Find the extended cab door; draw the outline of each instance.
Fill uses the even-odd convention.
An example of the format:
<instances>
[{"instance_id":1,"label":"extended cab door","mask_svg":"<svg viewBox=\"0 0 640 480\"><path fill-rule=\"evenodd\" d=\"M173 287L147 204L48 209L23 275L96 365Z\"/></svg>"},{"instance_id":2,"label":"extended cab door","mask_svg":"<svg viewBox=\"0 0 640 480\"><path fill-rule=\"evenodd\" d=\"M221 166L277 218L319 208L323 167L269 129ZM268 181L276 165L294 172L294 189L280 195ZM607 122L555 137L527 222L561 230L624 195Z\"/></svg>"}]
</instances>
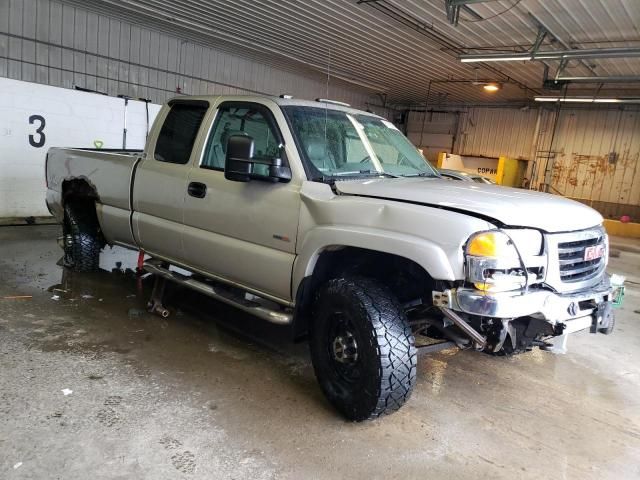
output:
<instances>
[{"instance_id":1,"label":"extended cab door","mask_svg":"<svg viewBox=\"0 0 640 480\"><path fill-rule=\"evenodd\" d=\"M219 104L200 161L195 163L189 175L189 185L194 187L186 196L184 206L184 248L188 263L210 274L241 286L267 294L275 299L291 301L291 276L295 255L295 247L300 205L299 186L298 182L279 183L257 180L238 182L225 179L224 168L227 140L232 135L247 135L253 138L255 145L255 157L274 157L281 154L283 138L273 113L266 104L257 102L227 101Z\"/></svg>"},{"instance_id":2,"label":"extended cab door","mask_svg":"<svg viewBox=\"0 0 640 480\"><path fill-rule=\"evenodd\" d=\"M170 102L168 108L164 108L157 121L162 123L160 129L154 129L145 157L136 171L133 183L133 228L137 243L149 253L177 263L183 263L185 259L182 241L183 225L183 207L188 188L188 176L195 143L209 105L208 101L176 99Z\"/></svg>"}]
</instances>

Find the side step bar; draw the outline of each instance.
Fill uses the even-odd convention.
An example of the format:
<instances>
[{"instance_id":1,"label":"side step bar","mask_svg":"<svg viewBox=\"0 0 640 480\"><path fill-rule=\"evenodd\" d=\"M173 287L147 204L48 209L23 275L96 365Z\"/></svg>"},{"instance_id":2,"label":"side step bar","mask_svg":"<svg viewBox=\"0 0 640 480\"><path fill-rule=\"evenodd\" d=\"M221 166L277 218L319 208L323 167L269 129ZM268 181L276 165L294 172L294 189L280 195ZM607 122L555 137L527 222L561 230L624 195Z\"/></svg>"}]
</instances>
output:
<instances>
[{"instance_id":1,"label":"side step bar","mask_svg":"<svg viewBox=\"0 0 640 480\"><path fill-rule=\"evenodd\" d=\"M293 313L270 309L258 303L218 288L213 285L196 280L192 278L170 270L161 266L160 262L146 261L143 267L148 272L199 292L210 297L267 321L272 323L284 325L292 323L293 317Z\"/></svg>"}]
</instances>

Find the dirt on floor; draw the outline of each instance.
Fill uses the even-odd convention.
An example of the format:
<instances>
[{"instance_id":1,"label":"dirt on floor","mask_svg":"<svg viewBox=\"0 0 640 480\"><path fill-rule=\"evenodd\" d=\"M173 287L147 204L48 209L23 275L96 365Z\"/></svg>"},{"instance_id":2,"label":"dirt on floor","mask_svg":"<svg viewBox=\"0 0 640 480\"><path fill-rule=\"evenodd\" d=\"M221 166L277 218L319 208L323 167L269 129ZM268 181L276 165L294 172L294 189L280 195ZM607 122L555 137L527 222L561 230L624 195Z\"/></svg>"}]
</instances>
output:
<instances>
[{"instance_id":1,"label":"dirt on floor","mask_svg":"<svg viewBox=\"0 0 640 480\"><path fill-rule=\"evenodd\" d=\"M103 253L100 273L75 275L56 265L61 253L56 244L56 226L24 227L0 227L0 479L192 479L481 478L640 479L640 254L624 251L610 261L609 271L627 276L627 294L624 306L617 311L617 330L610 336L582 333L570 338L568 355L555 355L537 350L512 358L498 358L470 351L447 350L419 358L418 383L410 400L399 412L375 421L356 424L342 420L323 397L313 375L306 344L291 344L287 330L257 320L190 292L174 291L169 303L174 313L165 320L144 311L151 285L124 271L135 264L135 253L116 248Z\"/></svg>"}]
</instances>

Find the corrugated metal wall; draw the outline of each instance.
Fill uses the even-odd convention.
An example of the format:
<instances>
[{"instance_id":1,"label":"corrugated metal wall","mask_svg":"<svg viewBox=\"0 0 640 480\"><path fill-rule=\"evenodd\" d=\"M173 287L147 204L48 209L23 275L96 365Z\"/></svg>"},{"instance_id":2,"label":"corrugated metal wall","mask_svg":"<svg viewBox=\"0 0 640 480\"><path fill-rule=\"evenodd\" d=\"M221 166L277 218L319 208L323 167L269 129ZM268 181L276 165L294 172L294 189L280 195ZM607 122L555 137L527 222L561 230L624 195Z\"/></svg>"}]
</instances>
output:
<instances>
[{"instance_id":1,"label":"corrugated metal wall","mask_svg":"<svg viewBox=\"0 0 640 480\"><path fill-rule=\"evenodd\" d=\"M590 205L597 209L607 217L614 218L624 215L631 215L635 221L640 221L640 112L636 107L616 110L561 110L558 117L555 135L546 134L542 149L552 152L550 163L545 167L546 161L541 161L534 183L539 184L546 181L550 184L551 190ZM548 115L548 124L552 123L552 115ZM547 131L551 132L550 124Z\"/></svg>"},{"instance_id":2,"label":"corrugated metal wall","mask_svg":"<svg viewBox=\"0 0 640 480\"><path fill-rule=\"evenodd\" d=\"M470 108L463 116L458 137L457 152L463 155L497 157L502 155L517 158L532 159L534 154L534 138L536 121L538 109L523 110L511 108Z\"/></svg>"},{"instance_id":3,"label":"corrugated metal wall","mask_svg":"<svg viewBox=\"0 0 640 480\"><path fill-rule=\"evenodd\" d=\"M449 112L428 113L425 122L423 113L411 112L406 130L416 145L424 147L433 155L440 137L447 127L452 134L453 153L471 156L497 157L502 155L531 160L533 174L532 187L538 189L548 182L551 191L593 206L608 218L615 218L627 214L640 222L640 110L635 105L616 109L567 109L563 107L557 116L553 107L527 109L507 108L471 107ZM440 151L452 151L449 147Z\"/></svg>"},{"instance_id":4,"label":"corrugated metal wall","mask_svg":"<svg viewBox=\"0 0 640 480\"><path fill-rule=\"evenodd\" d=\"M438 151L452 153L453 145L458 125L459 117L458 113L434 110L431 110L426 113L414 111L409 112L406 135L417 146L423 150L423 154L432 162L436 161Z\"/></svg>"},{"instance_id":5,"label":"corrugated metal wall","mask_svg":"<svg viewBox=\"0 0 640 480\"><path fill-rule=\"evenodd\" d=\"M273 94L288 93L301 98L327 97L326 79L309 71L292 72L254 61L220 50L147 29L52 0L0 0L0 76L27 81L70 88L74 85L114 95L122 94L151 100L160 103L175 95L177 86L184 94L229 94L260 93ZM329 91L329 96L363 108L371 99L367 91L332 78Z\"/></svg>"},{"instance_id":6,"label":"corrugated metal wall","mask_svg":"<svg viewBox=\"0 0 640 480\"><path fill-rule=\"evenodd\" d=\"M432 111L430 108L425 119L423 112L410 112L407 128L408 136L416 145L430 149L437 147L438 138L433 138L432 134L451 134L450 143L454 148L442 150L463 155L495 157L505 155L516 158L533 158L534 148L534 135L538 109L523 110L510 108L469 107L449 111L445 109Z\"/></svg>"}]
</instances>

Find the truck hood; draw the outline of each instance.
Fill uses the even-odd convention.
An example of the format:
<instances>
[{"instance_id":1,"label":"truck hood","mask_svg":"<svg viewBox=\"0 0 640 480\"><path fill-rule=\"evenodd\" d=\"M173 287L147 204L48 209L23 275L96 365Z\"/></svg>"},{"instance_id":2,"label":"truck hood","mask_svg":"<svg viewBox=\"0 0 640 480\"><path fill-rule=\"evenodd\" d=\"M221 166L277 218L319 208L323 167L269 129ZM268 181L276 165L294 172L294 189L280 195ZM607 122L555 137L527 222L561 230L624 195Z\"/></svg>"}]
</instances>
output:
<instances>
[{"instance_id":1,"label":"truck hood","mask_svg":"<svg viewBox=\"0 0 640 480\"><path fill-rule=\"evenodd\" d=\"M496 220L504 225L535 228L548 232L562 232L586 229L603 223L601 215L593 209L578 202L554 195L527 190L469 182L429 178L378 178L372 179L337 181L334 185L340 194L354 195L415 203L440 208L463 212Z\"/></svg>"}]
</instances>

